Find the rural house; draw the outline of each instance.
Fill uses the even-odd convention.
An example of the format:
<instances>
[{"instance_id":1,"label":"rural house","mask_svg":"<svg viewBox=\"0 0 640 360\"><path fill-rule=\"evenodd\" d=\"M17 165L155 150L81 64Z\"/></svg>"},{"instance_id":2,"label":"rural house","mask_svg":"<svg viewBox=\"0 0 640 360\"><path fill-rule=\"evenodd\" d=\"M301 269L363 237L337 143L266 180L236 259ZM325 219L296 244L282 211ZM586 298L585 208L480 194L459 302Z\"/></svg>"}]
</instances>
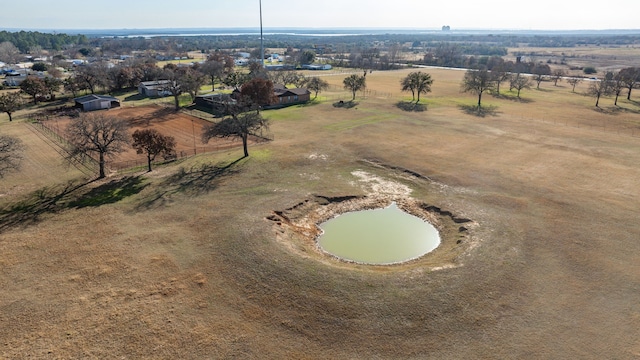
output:
<instances>
[{"instance_id":1,"label":"rural house","mask_svg":"<svg viewBox=\"0 0 640 360\"><path fill-rule=\"evenodd\" d=\"M114 97L101 95L90 94L92 95L88 95L74 99L75 105L76 108L80 108L84 111L91 111L105 109L109 109L113 107L120 107L120 100Z\"/></svg>"},{"instance_id":2,"label":"rural house","mask_svg":"<svg viewBox=\"0 0 640 360\"><path fill-rule=\"evenodd\" d=\"M277 98L278 102L270 104L269 108L270 107L275 107L286 106L295 104L304 103L310 100L310 96L311 92L306 88L298 88L288 89L282 85L274 85L274 91Z\"/></svg>"},{"instance_id":3,"label":"rural house","mask_svg":"<svg viewBox=\"0 0 640 360\"><path fill-rule=\"evenodd\" d=\"M141 82L138 87L138 93L143 96L150 97L162 97L170 95L165 89L170 82L170 80L158 80L152 81Z\"/></svg>"}]
</instances>

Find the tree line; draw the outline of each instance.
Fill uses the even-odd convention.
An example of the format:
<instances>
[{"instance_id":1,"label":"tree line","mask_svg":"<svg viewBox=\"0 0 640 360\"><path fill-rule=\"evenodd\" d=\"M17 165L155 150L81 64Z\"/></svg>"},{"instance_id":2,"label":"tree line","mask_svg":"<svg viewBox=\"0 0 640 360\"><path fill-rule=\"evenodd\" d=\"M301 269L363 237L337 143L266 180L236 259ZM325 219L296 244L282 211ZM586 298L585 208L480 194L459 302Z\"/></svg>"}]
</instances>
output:
<instances>
[{"instance_id":1,"label":"tree line","mask_svg":"<svg viewBox=\"0 0 640 360\"><path fill-rule=\"evenodd\" d=\"M89 39L84 35L71 35L63 33L44 33L36 31L22 31L16 32L0 31L0 43L5 42L9 42L18 48L21 53L28 53L31 48L38 47L48 50L60 50L67 46L76 45L85 45L89 43Z\"/></svg>"}]
</instances>

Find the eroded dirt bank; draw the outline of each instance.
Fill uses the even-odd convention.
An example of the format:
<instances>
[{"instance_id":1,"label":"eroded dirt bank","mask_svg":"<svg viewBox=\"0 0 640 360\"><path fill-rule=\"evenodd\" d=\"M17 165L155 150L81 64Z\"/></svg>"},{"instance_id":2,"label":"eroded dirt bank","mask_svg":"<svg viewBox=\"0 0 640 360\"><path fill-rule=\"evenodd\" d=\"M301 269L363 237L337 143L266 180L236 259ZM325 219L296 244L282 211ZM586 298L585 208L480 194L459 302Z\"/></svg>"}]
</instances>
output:
<instances>
[{"instance_id":1,"label":"eroded dirt bank","mask_svg":"<svg viewBox=\"0 0 640 360\"><path fill-rule=\"evenodd\" d=\"M400 268L404 265L419 265L434 270L459 266L463 264L462 257L480 243L472 234L472 229L478 225L474 221L437 206L420 201L411 197L411 189L405 185L396 181L385 179L363 171L355 171L351 174L358 179L358 186L362 188L366 195L349 195L334 197L315 195L291 207L281 210L275 210L267 219L273 221L277 239L289 249L301 255L332 263L342 263L349 262L326 253L317 245L317 239L322 233L318 225L344 213L386 207L395 202L402 210L434 225L441 235L441 243L437 249L419 258L407 262L391 265Z\"/></svg>"}]
</instances>

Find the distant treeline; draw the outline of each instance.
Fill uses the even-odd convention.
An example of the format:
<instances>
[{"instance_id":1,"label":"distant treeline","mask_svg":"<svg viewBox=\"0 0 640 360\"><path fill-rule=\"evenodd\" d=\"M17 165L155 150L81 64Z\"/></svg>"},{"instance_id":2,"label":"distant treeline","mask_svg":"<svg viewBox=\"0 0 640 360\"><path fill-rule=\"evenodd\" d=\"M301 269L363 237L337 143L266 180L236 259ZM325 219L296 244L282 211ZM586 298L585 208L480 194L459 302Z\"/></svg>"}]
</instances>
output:
<instances>
[{"instance_id":1,"label":"distant treeline","mask_svg":"<svg viewBox=\"0 0 640 360\"><path fill-rule=\"evenodd\" d=\"M10 42L19 49L20 53L27 53L31 49L38 46L47 50L61 50L70 45L84 45L90 43L85 35L71 35L60 33L53 34L49 33L43 33L35 31L22 31L16 32L0 31L0 43L5 42Z\"/></svg>"}]
</instances>

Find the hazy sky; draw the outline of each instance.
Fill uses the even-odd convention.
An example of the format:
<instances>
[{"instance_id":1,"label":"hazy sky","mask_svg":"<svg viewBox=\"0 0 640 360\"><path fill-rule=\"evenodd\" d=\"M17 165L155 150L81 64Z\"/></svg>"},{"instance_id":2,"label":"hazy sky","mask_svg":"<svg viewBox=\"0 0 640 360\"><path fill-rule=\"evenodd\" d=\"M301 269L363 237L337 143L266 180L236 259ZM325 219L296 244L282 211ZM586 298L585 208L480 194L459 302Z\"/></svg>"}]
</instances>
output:
<instances>
[{"instance_id":1,"label":"hazy sky","mask_svg":"<svg viewBox=\"0 0 640 360\"><path fill-rule=\"evenodd\" d=\"M586 30L615 29L640 29L640 0L619 0L610 2L598 2L567 0L383 0L320 0L302 1L262 0L264 27L336 27L340 28L365 27L432 29L447 25L454 29ZM52 0L16 0L3 6L0 16L0 28L36 29L107 29L254 27L259 27L259 0L193 0L189 1L171 0L110 0L104 1Z\"/></svg>"}]
</instances>

